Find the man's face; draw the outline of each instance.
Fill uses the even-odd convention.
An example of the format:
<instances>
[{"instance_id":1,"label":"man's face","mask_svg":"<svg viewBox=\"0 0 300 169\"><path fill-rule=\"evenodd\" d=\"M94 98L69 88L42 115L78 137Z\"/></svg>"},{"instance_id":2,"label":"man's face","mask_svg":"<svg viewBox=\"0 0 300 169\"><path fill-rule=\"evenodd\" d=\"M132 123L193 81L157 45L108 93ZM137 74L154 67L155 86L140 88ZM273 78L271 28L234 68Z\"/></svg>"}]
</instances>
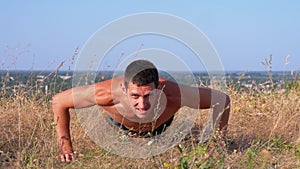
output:
<instances>
[{"instance_id":1,"label":"man's face","mask_svg":"<svg viewBox=\"0 0 300 169\"><path fill-rule=\"evenodd\" d=\"M140 86L137 85L131 82L128 84L128 88L126 91L127 96L132 109L135 114L139 119L148 120L149 120L149 123L153 118L154 116L153 107L156 103L157 97L156 90L154 82L151 83L146 85Z\"/></svg>"}]
</instances>

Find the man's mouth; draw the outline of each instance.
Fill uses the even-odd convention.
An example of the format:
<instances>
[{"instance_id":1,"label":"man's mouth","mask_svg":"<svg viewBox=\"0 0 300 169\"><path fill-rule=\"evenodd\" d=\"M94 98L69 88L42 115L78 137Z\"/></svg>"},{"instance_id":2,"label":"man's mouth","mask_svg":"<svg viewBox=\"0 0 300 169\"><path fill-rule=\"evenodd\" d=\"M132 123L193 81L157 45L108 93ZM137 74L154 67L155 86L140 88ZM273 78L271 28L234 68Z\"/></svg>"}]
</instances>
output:
<instances>
[{"instance_id":1,"label":"man's mouth","mask_svg":"<svg viewBox=\"0 0 300 169\"><path fill-rule=\"evenodd\" d=\"M137 114L143 115L147 114L148 110L149 109L141 109L138 108L135 110L139 113Z\"/></svg>"}]
</instances>

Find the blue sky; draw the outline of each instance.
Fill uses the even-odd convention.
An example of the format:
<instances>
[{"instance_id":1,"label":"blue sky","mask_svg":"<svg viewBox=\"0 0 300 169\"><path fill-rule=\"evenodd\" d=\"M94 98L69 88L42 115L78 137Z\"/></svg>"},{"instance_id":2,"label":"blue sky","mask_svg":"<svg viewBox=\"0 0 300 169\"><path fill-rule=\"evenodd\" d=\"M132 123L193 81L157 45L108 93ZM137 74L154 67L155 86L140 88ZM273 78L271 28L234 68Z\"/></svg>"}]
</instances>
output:
<instances>
[{"instance_id":1,"label":"blue sky","mask_svg":"<svg viewBox=\"0 0 300 169\"><path fill-rule=\"evenodd\" d=\"M299 18L300 14L300 1L292 0L281 1L273 0L260 1L256 0L250 1L181 1L174 0L156 1L141 1L133 0L113 1L36 1L32 0L24 1L9 0L0 2L0 51L1 69L19 69L26 70L37 69L35 70L55 69L62 61L67 60L64 69L68 69L69 59L73 54L74 50L78 47L80 52L87 40L98 30L105 25L118 18L137 13L150 12L161 12L177 16L184 19L198 27L206 36L214 46L223 64L224 70L229 71L233 70L242 71L266 70L267 69L260 63L273 54L272 66L273 70L300 70L300 47L299 43L300 35L300 22ZM285 57L289 55L289 63L285 65ZM141 44L134 44L138 50ZM144 44L143 49L147 49L147 44ZM198 69L193 66L192 69Z\"/></svg>"}]
</instances>

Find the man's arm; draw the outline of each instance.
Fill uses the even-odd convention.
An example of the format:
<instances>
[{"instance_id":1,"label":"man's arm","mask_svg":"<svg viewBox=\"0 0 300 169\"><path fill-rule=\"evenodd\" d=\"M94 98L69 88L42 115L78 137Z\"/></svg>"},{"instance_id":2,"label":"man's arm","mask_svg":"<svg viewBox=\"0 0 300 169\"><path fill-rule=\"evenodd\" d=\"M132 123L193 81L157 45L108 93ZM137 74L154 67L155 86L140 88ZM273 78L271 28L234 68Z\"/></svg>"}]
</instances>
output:
<instances>
[{"instance_id":1,"label":"man's arm","mask_svg":"<svg viewBox=\"0 0 300 169\"><path fill-rule=\"evenodd\" d=\"M97 104L102 105L112 104L112 99L110 91L111 87L110 85L110 81L103 82L97 83L93 85L79 87L70 89L62 92L53 97L52 104L52 110L54 114L54 121L56 124L56 128L57 140L60 146L62 154L60 155L61 161L68 162L74 160L74 157L70 133L70 119L69 108L83 108L92 106Z\"/></svg>"},{"instance_id":2,"label":"man's arm","mask_svg":"<svg viewBox=\"0 0 300 169\"><path fill-rule=\"evenodd\" d=\"M210 117L212 121L213 127L218 127L220 131L221 130L226 130L228 124L230 109L230 97L226 94L218 90L213 89L205 87L193 87L186 86L182 87L184 91L183 101L183 105L193 108L207 109L212 108L212 113ZM219 126L216 126L218 122Z\"/></svg>"},{"instance_id":3,"label":"man's arm","mask_svg":"<svg viewBox=\"0 0 300 169\"><path fill-rule=\"evenodd\" d=\"M227 129L230 111L230 97L226 94L218 90L207 88L199 87L200 99L200 109L204 108L212 108L212 113L211 117L213 128L219 127L217 128L221 131L225 131Z\"/></svg>"},{"instance_id":4,"label":"man's arm","mask_svg":"<svg viewBox=\"0 0 300 169\"><path fill-rule=\"evenodd\" d=\"M84 87L80 87L67 90L60 93L53 97L52 104L52 110L54 114L54 121L56 125L56 130L57 140L60 146L61 152L62 154L60 155L61 161L65 161L68 162L74 160L74 156L73 152L69 126L70 124L70 119L69 108L82 107L86 107L94 105L96 103L90 98L94 98L93 86L82 86Z\"/></svg>"}]
</instances>

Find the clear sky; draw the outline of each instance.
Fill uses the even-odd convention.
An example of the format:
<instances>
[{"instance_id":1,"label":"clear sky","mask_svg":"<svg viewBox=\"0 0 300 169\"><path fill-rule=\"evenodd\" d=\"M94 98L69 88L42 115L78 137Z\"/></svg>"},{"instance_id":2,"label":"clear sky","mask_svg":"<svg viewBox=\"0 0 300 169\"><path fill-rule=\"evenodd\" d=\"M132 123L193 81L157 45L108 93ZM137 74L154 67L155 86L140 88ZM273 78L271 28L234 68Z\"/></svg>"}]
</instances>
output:
<instances>
[{"instance_id":1,"label":"clear sky","mask_svg":"<svg viewBox=\"0 0 300 169\"><path fill-rule=\"evenodd\" d=\"M67 60L73 55L74 50L78 47L80 52L86 42L91 36L95 32L108 23L121 17L137 13L146 12L162 12L180 17L190 22L196 26L204 33L214 46L226 71L236 70L240 71L267 70L261 63L272 54L273 58L272 62L273 70L299 70L300 64L300 18L300 1L294 0L278 1L280 0L267 0L263 1L259 0L245 1L234 0L222 1L196 1L162 0L145 1L141 0L79 1L45 1L31 0L25 1L7 0L0 1L0 51L1 69L17 69L28 70L35 69L39 70L50 69L55 69L62 61ZM289 63L285 65L285 57L289 55ZM137 50L141 45L136 43ZM146 44L143 48L147 48Z\"/></svg>"}]
</instances>

